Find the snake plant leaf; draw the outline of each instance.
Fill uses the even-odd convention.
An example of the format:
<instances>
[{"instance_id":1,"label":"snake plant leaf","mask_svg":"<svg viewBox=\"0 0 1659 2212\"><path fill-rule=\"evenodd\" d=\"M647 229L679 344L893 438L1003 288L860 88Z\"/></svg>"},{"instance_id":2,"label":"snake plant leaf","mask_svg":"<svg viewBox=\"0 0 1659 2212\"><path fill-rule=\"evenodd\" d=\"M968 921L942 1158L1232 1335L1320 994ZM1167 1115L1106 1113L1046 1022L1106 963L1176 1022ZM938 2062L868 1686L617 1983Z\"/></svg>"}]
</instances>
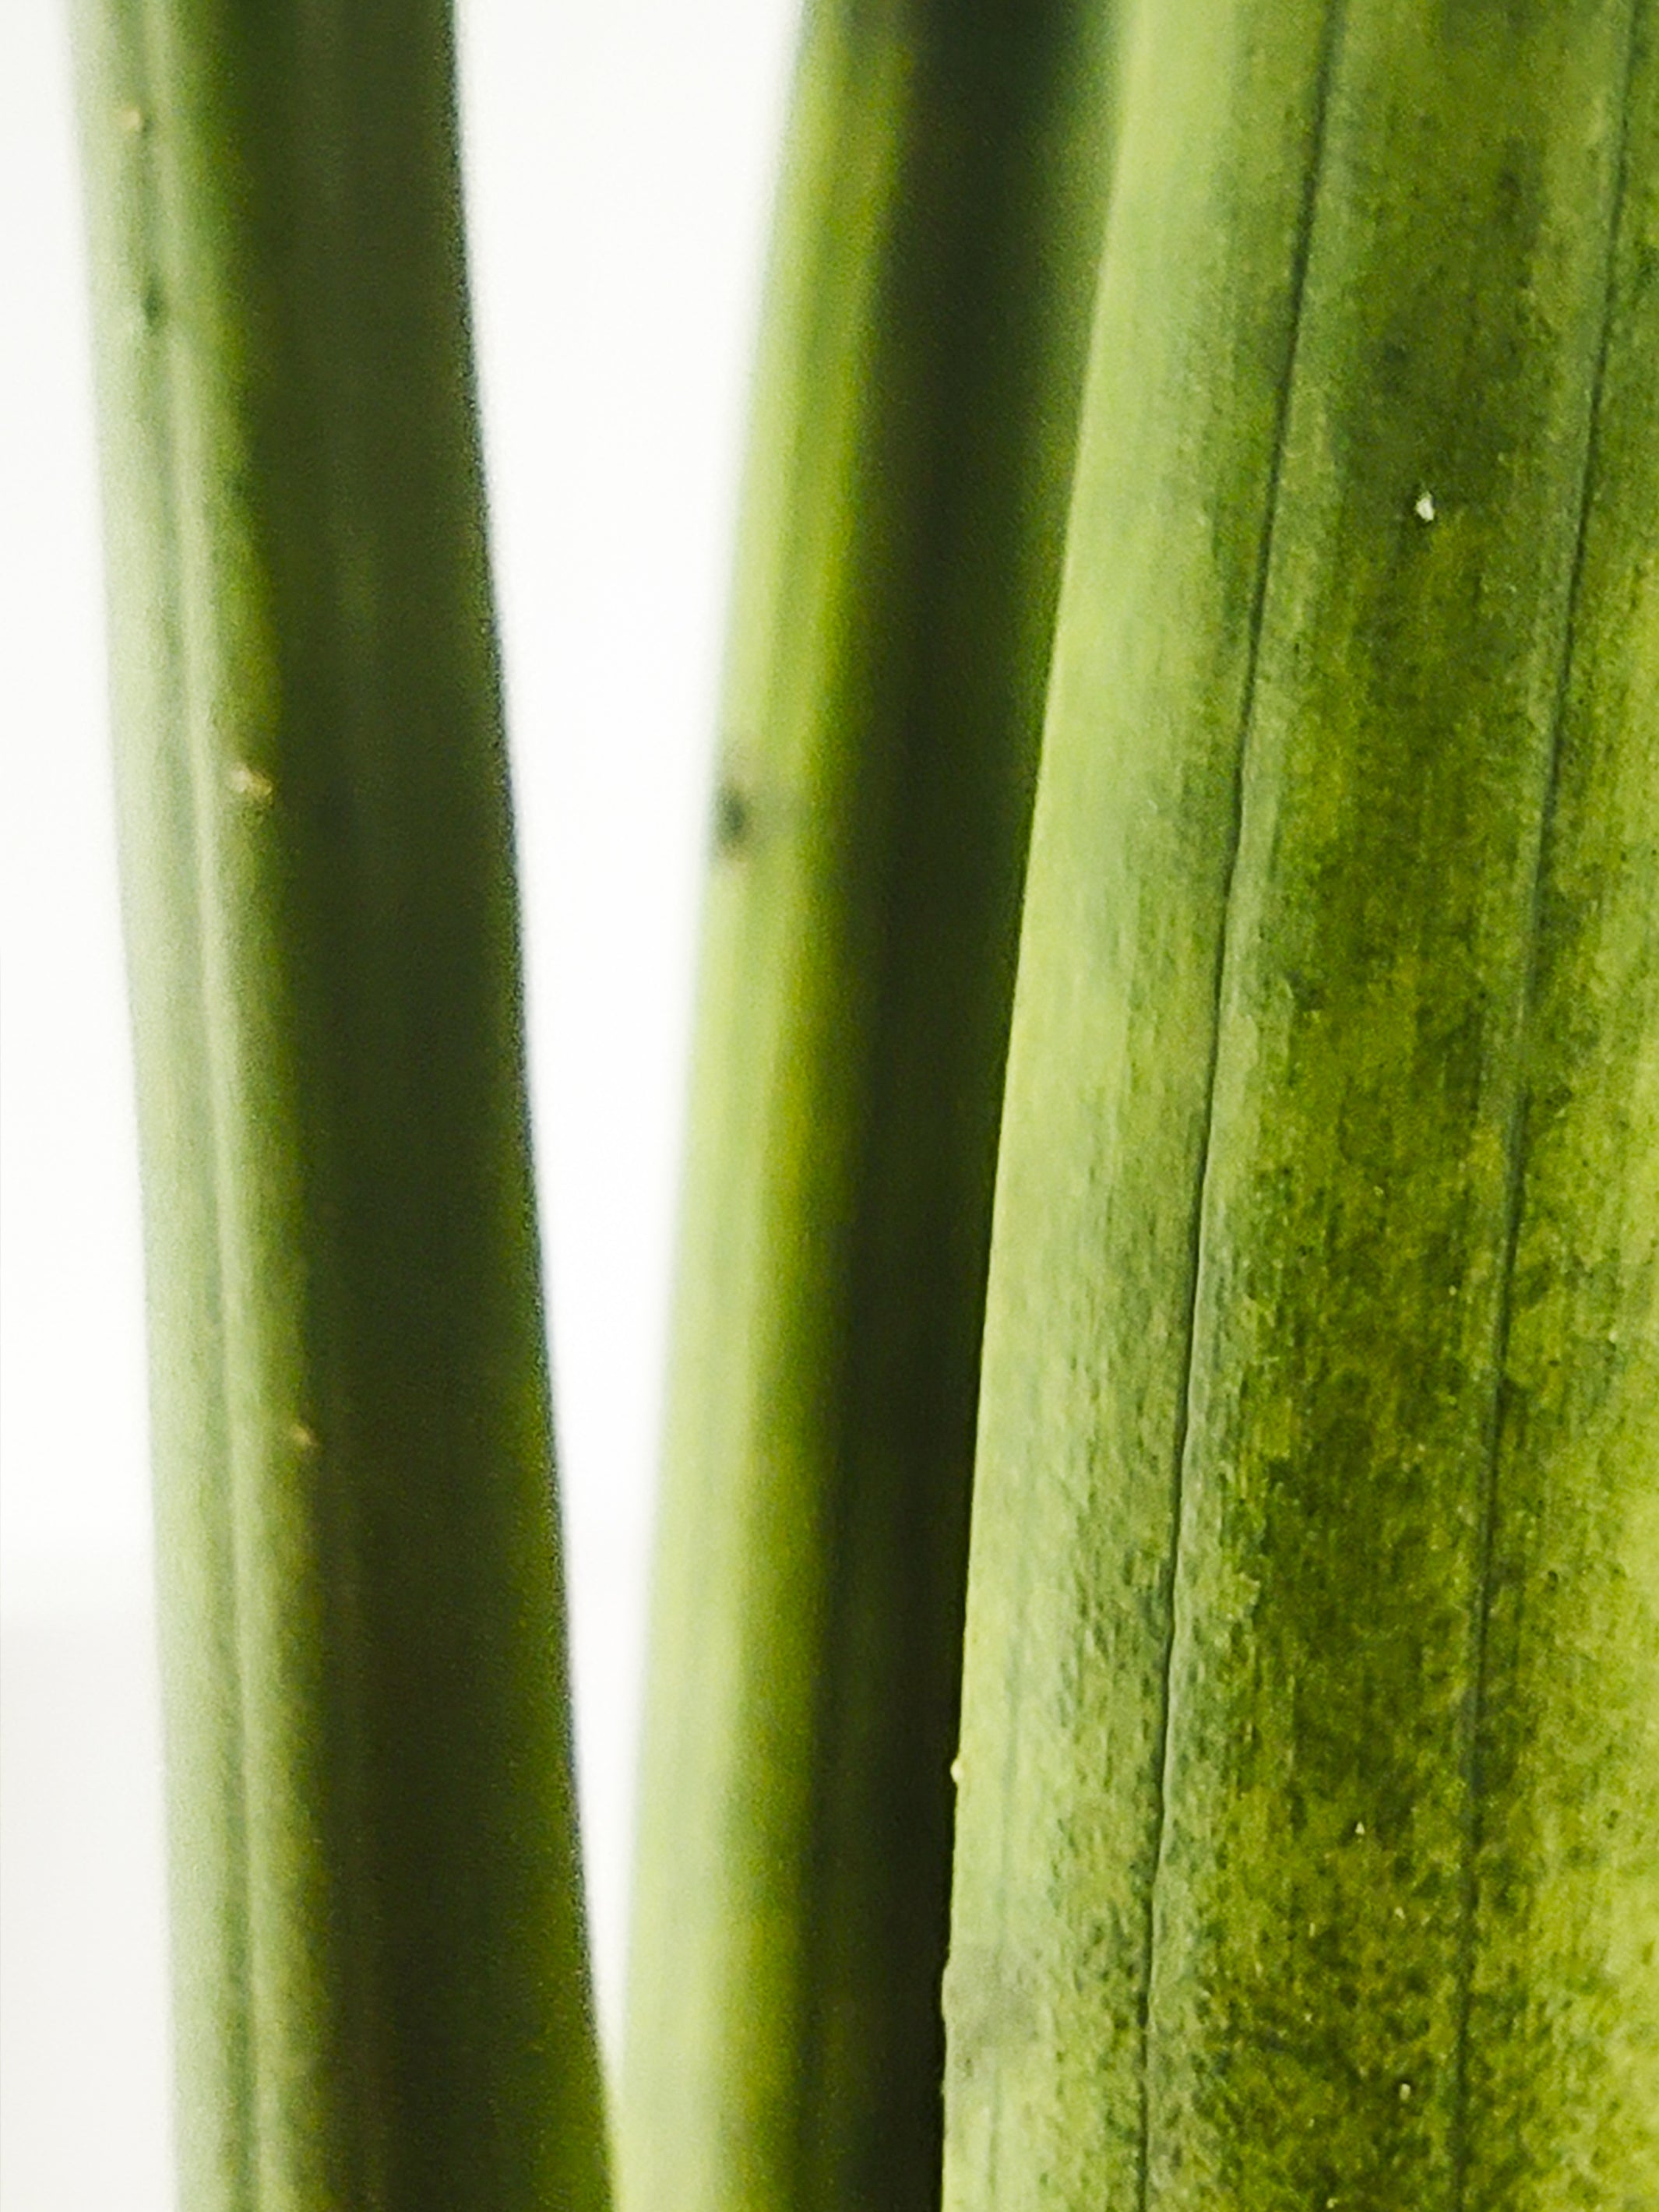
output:
<instances>
[{"instance_id":1,"label":"snake plant leaf","mask_svg":"<svg viewBox=\"0 0 1659 2212\"><path fill-rule=\"evenodd\" d=\"M94 289L125 890L141 1097L168 1765L181 2184L186 2212L603 2206L605 2164L575 1838L547 1382L523 1092L516 911L459 233L451 26L438 0L245 6L233 0L84 0L76 26Z\"/></svg>"},{"instance_id":2,"label":"snake plant leaf","mask_svg":"<svg viewBox=\"0 0 1659 2212\"><path fill-rule=\"evenodd\" d=\"M972 1556L951 1966L946 2203L969 2208L1514 2212L1647 2205L1659 2197L1659 60L1651 0L1176 0L1140 11L1131 52L1029 874L994 1238Z\"/></svg>"},{"instance_id":3,"label":"snake plant leaf","mask_svg":"<svg viewBox=\"0 0 1659 2212\"><path fill-rule=\"evenodd\" d=\"M1115 9L1092 0L817 0L807 9L772 263L739 554L705 933L657 1576L620 2137L623 2198L634 2212L799 2212L937 2203L951 1796L978 1356L1000 1100L1035 761L1112 138Z\"/></svg>"}]
</instances>

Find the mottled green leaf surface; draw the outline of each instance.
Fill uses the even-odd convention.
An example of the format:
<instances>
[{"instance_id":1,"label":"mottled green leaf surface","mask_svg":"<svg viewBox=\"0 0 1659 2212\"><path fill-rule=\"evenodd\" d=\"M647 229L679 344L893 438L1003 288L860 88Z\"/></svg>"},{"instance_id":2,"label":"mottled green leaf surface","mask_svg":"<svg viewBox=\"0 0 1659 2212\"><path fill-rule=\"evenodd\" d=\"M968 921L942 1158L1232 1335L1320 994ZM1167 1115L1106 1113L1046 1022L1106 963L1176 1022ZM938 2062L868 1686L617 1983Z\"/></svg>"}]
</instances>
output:
<instances>
[{"instance_id":1,"label":"mottled green leaf surface","mask_svg":"<svg viewBox=\"0 0 1659 2212\"><path fill-rule=\"evenodd\" d=\"M1659 254L1653 9L1646 2L1175 0L1142 12L1129 68L1028 888L994 1243L973 1555L952 1948L946 2202L952 2206L1537 2212L1659 2203Z\"/></svg>"},{"instance_id":2,"label":"mottled green leaf surface","mask_svg":"<svg viewBox=\"0 0 1659 2212\"><path fill-rule=\"evenodd\" d=\"M1097 0L823 0L808 9L774 251L738 568L708 890L649 1691L621 2142L625 2200L635 2212L799 2212L938 2202L944 1957L969 1487L992 1182L1022 872L1112 130L1114 8Z\"/></svg>"},{"instance_id":3,"label":"mottled green leaf surface","mask_svg":"<svg viewBox=\"0 0 1659 2212\"><path fill-rule=\"evenodd\" d=\"M181 2185L188 2212L600 2206L605 2192L598 2078L581 1942L547 1394L521 1077L515 904L459 233L450 29L441 7L88 0L78 21L96 305L124 867L143 1120L170 1799Z\"/></svg>"}]
</instances>

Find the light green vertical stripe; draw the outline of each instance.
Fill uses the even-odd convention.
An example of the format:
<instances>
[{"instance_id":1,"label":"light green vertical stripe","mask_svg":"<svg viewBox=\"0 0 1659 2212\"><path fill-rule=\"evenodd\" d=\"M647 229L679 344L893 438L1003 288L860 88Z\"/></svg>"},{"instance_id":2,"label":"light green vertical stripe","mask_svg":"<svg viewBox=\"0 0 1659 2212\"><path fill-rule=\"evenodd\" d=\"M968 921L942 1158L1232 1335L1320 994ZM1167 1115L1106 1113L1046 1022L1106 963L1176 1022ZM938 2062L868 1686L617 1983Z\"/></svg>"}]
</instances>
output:
<instances>
[{"instance_id":1,"label":"light green vertical stripe","mask_svg":"<svg viewBox=\"0 0 1659 2212\"><path fill-rule=\"evenodd\" d=\"M216 1193L207 1048L193 787L185 746L183 646L173 581L179 556L173 422L159 328L165 306L157 223L157 118L143 16L135 8L78 12L76 26L105 501L109 640L125 913L143 1166L154 1497L169 1793L169 1904L178 2174L181 2202L193 2212L246 2212L252 2202L246 1848Z\"/></svg>"},{"instance_id":2,"label":"light green vertical stripe","mask_svg":"<svg viewBox=\"0 0 1659 2212\"><path fill-rule=\"evenodd\" d=\"M1332 18L1328 7L1188 3L1142 9L1125 83L1121 147L1098 296L1027 893L999 1176L976 1476L950 1972L945 2203L956 2212L1058 2204L1133 2212L1143 2186L1145 2029L1173 1553L1200 1177L1206 1140L1223 921L1237 838L1239 763L1322 114Z\"/></svg>"}]
</instances>

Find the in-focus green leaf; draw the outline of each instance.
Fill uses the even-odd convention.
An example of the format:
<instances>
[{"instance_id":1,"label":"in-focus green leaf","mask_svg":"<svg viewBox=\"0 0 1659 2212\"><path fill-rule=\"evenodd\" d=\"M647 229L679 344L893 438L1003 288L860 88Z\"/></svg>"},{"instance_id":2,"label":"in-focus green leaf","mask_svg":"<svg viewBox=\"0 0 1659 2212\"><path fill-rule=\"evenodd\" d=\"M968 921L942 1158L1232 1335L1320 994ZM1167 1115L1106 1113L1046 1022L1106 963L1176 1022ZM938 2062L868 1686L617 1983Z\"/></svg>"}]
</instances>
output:
<instances>
[{"instance_id":1,"label":"in-focus green leaf","mask_svg":"<svg viewBox=\"0 0 1659 2212\"><path fill-rule=\"evenodd\" d=\"M1516 8L1494 0L1180 0L1144 11L1126 80L1122 131L1029 878L992 1266L973 1558L951 1957L948 2205L1526 2212L1647 2203L1659 2185L1659 112L1649 0Z\"/></svg>"}]
</instances>

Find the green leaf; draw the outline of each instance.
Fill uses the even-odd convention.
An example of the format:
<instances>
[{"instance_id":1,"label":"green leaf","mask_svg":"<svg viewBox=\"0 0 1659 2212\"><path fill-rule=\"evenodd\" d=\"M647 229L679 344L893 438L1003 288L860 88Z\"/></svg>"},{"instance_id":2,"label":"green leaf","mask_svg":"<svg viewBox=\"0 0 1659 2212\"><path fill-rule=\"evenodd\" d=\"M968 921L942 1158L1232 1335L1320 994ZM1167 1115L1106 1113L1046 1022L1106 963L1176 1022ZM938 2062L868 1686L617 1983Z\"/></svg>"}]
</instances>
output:
<instances>
[{"instance_id":1,"label":"green leaf","mask_svg":"<svg viewBox=\"0 0 1659 2212\"><path fill-rule=\"evenodd\" d=\"M1030 871L989 1295L951 1958L947 2203L955 2207L1606 2208L1647 2200L1659 2170L1659 641L1656 70L1652 7L1177 0L1143 12L1131 61Z\"/></svg>"},{"instance_id":2,"label":"green leaf","mask_svg":"<svg viewBox=\"0 0 1659 2212\"><path fill-rule=\"evenodd\" d=\"M170 1796L181 2173L189 2212L604 2204L603 2130L582 1933L546 1376L522 1080L517 927L459 234L450 25L441 6L243 7L230 0L88 0L79 17L84 142L95 283L124 865L143 1138Z\"/></svg>"},{"instance_id":3,"label":"green leaf","mask_svg":"<svg viewBox=\"0 0 1659 2212\"><path fill-rule=\"evenodd\" d=\"M823 1L808 10L775 244L740 550L708 902L656 1594L621 2139L625 2199L635 2212L927 2205L938 2200L943 1966L974 1410L998 1115L1035 757L1112 137L1115 9L1099 0Z\"/></svg>"}]
</instances>

